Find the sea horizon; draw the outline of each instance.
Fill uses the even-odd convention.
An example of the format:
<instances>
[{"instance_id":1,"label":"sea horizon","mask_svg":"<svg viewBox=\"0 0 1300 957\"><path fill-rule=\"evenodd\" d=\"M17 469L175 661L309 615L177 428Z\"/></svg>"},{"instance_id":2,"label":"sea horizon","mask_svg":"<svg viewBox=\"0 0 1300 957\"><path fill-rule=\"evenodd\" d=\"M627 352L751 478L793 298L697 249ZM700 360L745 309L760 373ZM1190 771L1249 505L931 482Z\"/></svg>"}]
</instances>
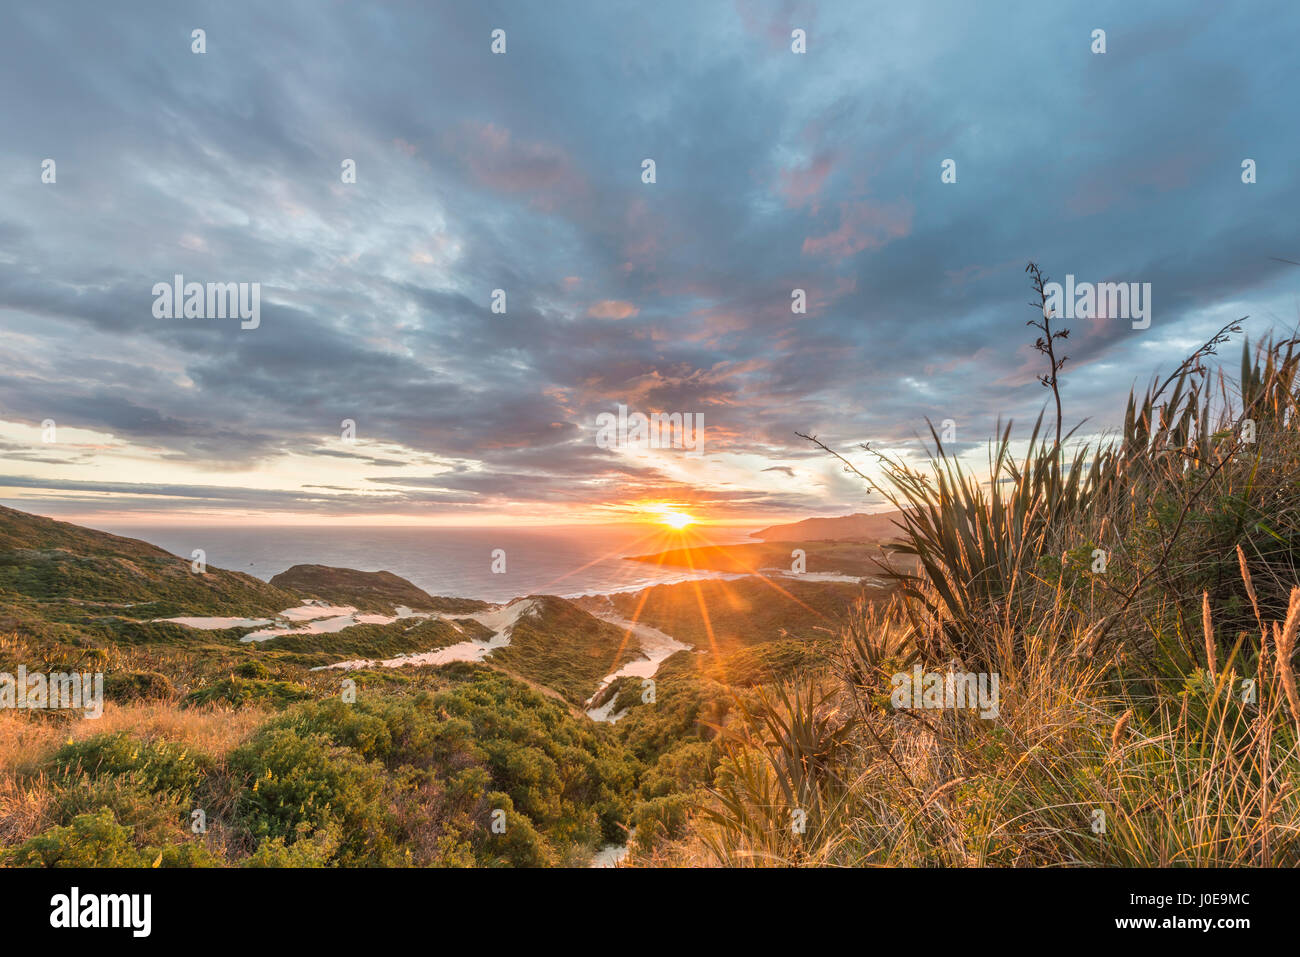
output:
<instances>
[{"instance_id":1,"label":"sea horizon","mask_svg":"<svg viewBox=\"0 0 1300 957\"><path fill-rule=\"evenodd\" d=\"M294 565L309 564L392 572L433 595L502 603L531 594L550 594L566 598L633 591L654 585L705 579L731 579L739 575L630 561L626 558L704 542L695 535L687 542L641 524L565 525L519 527L300 525L273 526L120 524L100 523L101 531L144 541L187 559L199 548L208 566L247 573L265 582ZM740 528L713 528L701 533L714 545L759 541ZM493 572L493 552L504 550L504 572Z\"/></svg>"}]
</instances>

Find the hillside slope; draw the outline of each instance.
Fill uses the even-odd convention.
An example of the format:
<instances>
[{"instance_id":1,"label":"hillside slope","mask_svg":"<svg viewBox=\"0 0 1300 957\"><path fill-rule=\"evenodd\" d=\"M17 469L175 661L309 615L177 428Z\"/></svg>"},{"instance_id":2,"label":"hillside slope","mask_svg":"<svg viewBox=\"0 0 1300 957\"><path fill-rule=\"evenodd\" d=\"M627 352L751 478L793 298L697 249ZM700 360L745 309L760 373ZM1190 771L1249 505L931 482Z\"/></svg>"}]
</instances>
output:
<instances>
[{"instance_id":1,"label":"hillside slope","mask_svg":"<svg viewBox=\"0 0 1300 957\"><path fill-rule=\"evenodd\" d=\"M509 645L494 650L485 662L498 664L514 673L553 689L570 702L581 704L595 692L602 678L618 669L622 664L640 657L640 645L635 637L625 640L623 629L597 618L569 600L552 596L530 596L534 603L530 613L519 617L512 627Z\"/></svg>"},{"instance_id":2,"label":"hillside slope","mask_svg":"<svg viewBox=\"0 0 1300 957\"><path fill-rule=\"evenodd\" d=\"M273 613L298 603L295 596L249 575L208 566L202 574L192 571L191 561L149 544L0 506L0 601L40 604L45 616L65 620L71 615L85 613L86 605L114 612L130 605L132 617L163 617L182 614L201 615L257 616Z\"/></svg>"},{"instance_id":3,"label":"hillside slope","mask_svg":"<svg viewBox=\"0 0 1300 957\"><path fill-rule=\"evenodd\" d=\"M416 611L437 611L460 614L483 610L489 607L488 603L471 599L432 596L408 580L388 571L365 572L354 569L312 564L298 564L271 578L270 584L304 598L323 600L334 604L355 606L358 610L394 614L398 606L404 606Z\"/></svg>"},{"instance_id":4,"label":"hillside slope","mask_svg":"<svg viewBox=\"0 0 1300 957\"><path fill-rule=\"evenodd\" d=\"M753 537L769 542L825 540L874 542L891 541L899 537L899 529L895 523L899 514L896 510L879 513L857 513L847 516L824 518L812 518L789 524L772 526L753 533Z\"/></svg>"},{"instance_id":5,"label":"hillside slope","mask_svg":"<svg viewBox=\"0 0 1300 957\"><path fill-rule=\"evenodd\" d=\"M815 582L789 578L767 579L751 576L733 580L714 580L658 585L639 591L578 599L580 605L597 614L608 612L652 626L701 651L726 654L767 642L786 639L810 640L836 634L859 595L871 600L887 599L893 588L834 582Z\"/></svg>"}]
</instances>

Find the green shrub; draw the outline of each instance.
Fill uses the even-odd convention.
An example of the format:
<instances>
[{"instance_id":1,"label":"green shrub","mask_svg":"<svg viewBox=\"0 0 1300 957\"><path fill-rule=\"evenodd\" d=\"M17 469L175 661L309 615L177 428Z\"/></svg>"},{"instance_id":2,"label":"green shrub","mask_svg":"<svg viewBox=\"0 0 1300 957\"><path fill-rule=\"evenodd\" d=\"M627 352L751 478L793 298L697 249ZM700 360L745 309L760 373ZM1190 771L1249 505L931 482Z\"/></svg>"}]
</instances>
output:
<instances>
[{"instance_id":1,"label":"green shrub","mask_svg":"<svg viewBox=\"0 0 1300 957\"><path fill-rule=\"evenodd\" d=\"M284 837L267 838L260 843L252 855L241 862L241 866L259 868L316 868L328 866L339 847L339 840L334 828L324 828L307 838L288 843Z\"/></svg>"},{"instance_id":2,"label":"green shrub","mask_svg":"<svg viewBox=\"0 0 1300 957\"><path fill-rule=\"evenodd\" d=\"M56 826L1 854L0 861L10 866L75 868L92 867L217 867L223 862L200 843L190 842L157 847L138 847L133 842L133 828L117 822L112 809L104 808L97 812L78 815L66 826Z\"/></svg>"},{"instance_id":3,"label":"green shrub","mask_svg":"<svg viewBox=\"0 0 1300 957\"><path fill-rule=\"evenodd\" d=\"M119 825L110 809L105 808L97 813L79 815L67 826L55 826L5 853L5 864L12 866L41 867L141 867L141 854L131 841L132 830L129 826Z\"/></svg>"},{"instance_id":4,"label":"green shrub","mask_svg":"<svg viewBox=\"0 0 1300 957\"><path fill-rule=\"evenodd\" d=\"M662 754L656 764L642 778L640 792L643 798L650 799L691 790L709 783L720 760L718 748L713 742L688 741L679 747Z\"/></svg>"},{"instance_id":5,"label":"green shrub","mask_svg":"<svg viewBox=\"0 0 1300 957\"><path fill-rule=\"evenodd\" d=\"M93 736L83 741L66 743L51 759L50 773L55 783L66 786L80 778L96 779L105 775L118 775L128 778L134 786L150 793L169 792L179 797L189 797L212 765L210 759L188 747L167 742L153 742L135 738L123 732Z\"/></svg>"},{"instance_id":6,"label":"green shrub","mask_svg":"<svg viewBox=\"0 0 1300 957\"><path fill-rule=\"evenodd\" d=\"M82 780L54 789L52 803L58 824L67 824L84 814L94 814L106 809L113 813L117 822L132 829L136 843L162 845L185 838L191 803L185 796L167 792L151 792L135 784L132 775L104 775L94 779Z\"/></svg>"},{"instance_id":7,"label":"green shrub","mask_svg":"<svg viewBox=\"0 0 1300 957\"><path fill-rule=\"evenodd\" d=\"M549 863L546 843L527 816L516 811L509 796L501 792L492 792L487 795L488 817L484 824L489 836L483 841L486 852L493 856L489 863L499 866L526 867L542 867Z\"/></svg>"},{"instance_id":8,"label":"green shrub","mask_svg":"<svg viewBox=\"0 0 1300 957\"><path fill-rule=\"evenodd\" d=\"M661 841L680 838L685 831L690 812L695 802L693 795L680 793L657 797L648 801L639 802L636 806L633 817L635 832L634 840L638 850L645 852L653 850Z\"/></svg>"},{"instance_id":9,"label":"green shrub","mask_svg":"<svg viewBox=\"0 0 1300 957\"><path fill-rule=\"evenodd\" d=\"M164 675L153 671L108 672L104 679L104 695L106 699L119 703L128 703L136 701L168 700L176 696L176 690L171 680Z\"/></svg>"},{"instance_id":10,"label":"green shrub","mask_svg":"<svg viewBox=\"0 0 1300 957\"><path fill-rule=\"evenodd\" d=\"M238 707L247 704L267 704L276 708L284 708L295 702L310 699L313 695L305 686L277 680L248 679L232 675L204 687L193 690L182 701L183 706L222 704Z\"/></svg>"},{"instance_id":11,"label":"green shrub","mask_svg":"<svg viewBox=\"0 0 1300 957\"><path fill-rule=\"evenodd\" d=\"M337 697L329 700L306 703L273 722L271 726L290 728L300 735L321 735L335 745L349 748L365 758L389 762L395 758L393 736L387 720L403 709L387 703L377 705L367 701L347 704Z\"/></svg>"},{"instance_id":12,"label":"green shrub","mask_svg":"<svg viewBox=\"0 0 1300 957\"><path fill-rule=\"evenodd\" d=\"M262 662L255 660L249 660L239 665L233 670L233 674L239 677L254 679L269 679L271 676L271 671Z\"/></svg>"},{"instance_id":13,"label":"green shrub","mask_svg":"<svg viewBox=\"0 0 1300 957\"><path fill-rule=\"evenodd\" d=\"M301 737L286 728L267 728L247 744L231 752L228 761L232 776L243 786L238 796L238 813L256 839L282 837L288 844L335 826L342 836L335 860L346 865L389 863L394 855L393 843L382 801L383 779L377 767L345 748L334 747L321 735Z\"/></svg>"}]
</instances>

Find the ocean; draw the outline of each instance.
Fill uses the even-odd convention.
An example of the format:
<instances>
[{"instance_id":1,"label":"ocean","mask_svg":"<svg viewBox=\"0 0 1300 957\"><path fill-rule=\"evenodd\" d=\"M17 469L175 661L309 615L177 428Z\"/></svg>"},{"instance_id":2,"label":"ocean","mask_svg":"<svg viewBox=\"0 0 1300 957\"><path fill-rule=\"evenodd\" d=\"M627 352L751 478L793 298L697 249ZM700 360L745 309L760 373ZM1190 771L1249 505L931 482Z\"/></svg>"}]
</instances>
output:
<instances>
[{"instance_id":1,"label":"ocean","mask_svg":"<svg viewBox=\"0 0 1300 957\"><path fill-rule=\"evenodd\" d=\"M207 564L266 580L296 564L317 564L371 571L386 570L409 580L432 595L462 597L499 602L530 594L552 594L566 597L634 590L654 584L685 581L694 578L731 578L736 576L626 561L623 556L652 553L702 541L697 535L679 536L664 528L643 525L625 525L476 528L317 526L149 526L101 525L102 530L148 542L188 559L196 548L204 550ZM703 535L716 545L752 541L743 529L710 527ZM493 573L493 551L505 551L505 573Z\"/></svg>"}]
</instances>

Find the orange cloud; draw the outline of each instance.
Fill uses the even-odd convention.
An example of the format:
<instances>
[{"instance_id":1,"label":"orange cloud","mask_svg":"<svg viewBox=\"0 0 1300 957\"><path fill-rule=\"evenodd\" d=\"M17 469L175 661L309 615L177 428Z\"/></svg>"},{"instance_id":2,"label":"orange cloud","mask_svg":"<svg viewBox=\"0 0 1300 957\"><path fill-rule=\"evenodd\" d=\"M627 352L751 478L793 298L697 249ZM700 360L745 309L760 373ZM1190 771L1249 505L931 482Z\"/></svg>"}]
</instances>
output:
<instances>
[{"instance_id":1,"label":"orange cloud","mask_svg":"<svg viewBox=\"0 0 1300 957\"><path fill-rule=\"evenodd\" d=\"M619 320L639 315L639 308L628 302L617 300L602 300L589 307L587 313L588 317L603 319L614 319Z\"/></svg>"},{"instance_id":2,"label":"orange cloud","mask_svg":"<svg viewBox=\"0 0 1300 957\"><path fill-rule=\"evenodd\" d=\"M840 204L840 226L835 230L822 236L805 238L801 251L806 255L821 256L834 260L841 260L864 250L880 248L894 239L910 235L913 211L911 204L904 200L890 205L876 205L868 201L862 200Z\"/></svg>"},{"instance_id":3,"label":"orange cloud","mask_svg":"<svg viewBox=\"0 0 1300 957\"><path fill-rule=\"evenodd\" d=\"M535 203L547 209L552 208L556 200L567 201L586 194L587 184L566 150L552 144L539 141L520 141L513 139L509 130L491 123L465 123L444 137L444 145L460 159L474 179L488 188L502 192L523 192L533 194Z\"/></svg>"}]
</instances>

